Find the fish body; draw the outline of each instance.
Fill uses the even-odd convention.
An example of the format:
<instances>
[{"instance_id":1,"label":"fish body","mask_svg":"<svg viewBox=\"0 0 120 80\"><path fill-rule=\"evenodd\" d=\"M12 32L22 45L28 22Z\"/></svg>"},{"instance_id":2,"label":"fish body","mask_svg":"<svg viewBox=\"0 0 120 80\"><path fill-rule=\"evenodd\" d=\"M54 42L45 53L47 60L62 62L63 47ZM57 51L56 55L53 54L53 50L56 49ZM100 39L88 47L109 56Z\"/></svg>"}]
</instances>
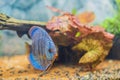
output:
<instances>
[{"instance_id":1,"label":"fish body","mask_svg":"<svg viewBox=\"0 0 120 80\"><path fill-rule=\"evenodd\" d=\"M30 63L34 66L34 68L41 70L45 70L52 64L52 60L54 60L54 57L57 53L56 47L53 41L47 32L43 29L37 26L36 26L32 27L32 28L29 32L30 36L32 40L32 53L31 51L29 55L29 59Z\"/></svg>"}]
</instances>

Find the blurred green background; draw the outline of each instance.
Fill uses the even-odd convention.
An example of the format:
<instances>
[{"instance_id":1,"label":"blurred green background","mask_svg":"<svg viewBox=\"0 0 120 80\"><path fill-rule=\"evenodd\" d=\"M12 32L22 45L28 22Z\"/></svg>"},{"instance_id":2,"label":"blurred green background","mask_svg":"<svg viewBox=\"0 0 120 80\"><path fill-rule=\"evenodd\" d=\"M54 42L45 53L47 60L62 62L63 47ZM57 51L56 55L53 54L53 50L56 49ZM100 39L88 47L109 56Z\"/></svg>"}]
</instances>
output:
<instances>
[{"instance_id":1,"label":"blurred green background","mask_svg":"<svg viewBox=\"0 0 120 80\"><path fill-rule=\"evenodd\" d=\"M70 12L75 14L77 15L82 14L82 13L87 11L88 12L93 12L94 14L94 19L88 24L97 25L102 25L107 31L112 33L115 34L119 34L120 32L120 27L119 23L120 19L120 0L103 0L105 1L99 0L0 0L0 13L4 13L10 16L18 19L31 20L39 21L43 21L47 22L52 16L58 15L57 13L53 12L46 7L48 4L48 6L52 6L57 8L66 12ZM0 55L7 55L20 54L24 54L25 52L25 44L24 44L26 41L30 43L31 43L31 41L26 35L21 38L18 37L16 33L17 32L11 31L3 30L5 31L0 31Z\"/></svg>"}]
</instances>

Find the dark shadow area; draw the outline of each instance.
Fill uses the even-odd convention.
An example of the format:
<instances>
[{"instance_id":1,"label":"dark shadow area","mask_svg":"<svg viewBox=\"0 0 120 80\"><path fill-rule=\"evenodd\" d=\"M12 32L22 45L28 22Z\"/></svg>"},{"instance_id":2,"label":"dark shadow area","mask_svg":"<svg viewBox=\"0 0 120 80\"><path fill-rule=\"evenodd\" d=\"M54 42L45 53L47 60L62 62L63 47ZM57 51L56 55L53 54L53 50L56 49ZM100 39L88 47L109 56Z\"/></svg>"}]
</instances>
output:
<instances>
[{"instance_id":1,"label":"dark shadow area","mask_svg":"<svg viewBox=\"0 0 120 80\"><path fill-rule=\"evenodd\" d=\"M106 57L109 59L115 59L120 60L120 36L118 35L116 36L115 37L113 41L113 45L110 51L108 56Z\"/></svg>"},{"instance_id":2,"label":"dark shadow area","mask_svg":"<svg viewBox=\"0 0 120 80\"><path fill-rule=\"evenodd\" d=\"M59 50L58 53L59 53L58 57L58 61L56 61L63 64L63 63L67 64L65 63L70 64L78 64L80 58L84 55L85 51L81 52L76 52L72 50L71 46L66 46L68 47L63 46L59 46Z\"/></svg>"}]
</instances>

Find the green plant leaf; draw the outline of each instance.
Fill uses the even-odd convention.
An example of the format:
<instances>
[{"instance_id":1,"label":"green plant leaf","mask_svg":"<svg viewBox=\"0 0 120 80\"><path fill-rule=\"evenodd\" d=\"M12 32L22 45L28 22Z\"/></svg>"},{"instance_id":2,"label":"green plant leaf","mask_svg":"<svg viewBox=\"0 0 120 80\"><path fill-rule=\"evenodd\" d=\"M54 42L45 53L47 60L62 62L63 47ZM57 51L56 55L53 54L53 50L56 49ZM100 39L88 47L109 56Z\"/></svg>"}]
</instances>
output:
<instances>
[{"instance_id":1,"label":"green plant leaf","mask_svg":"<svg viewBox=\"0 0 120 80\"><path fill-rule=\"evenodd\" d=\"M73 8L71 13L74 15L76 15L77 11L77 9L75 8Z\"/></svg>"},{"instance_id":2,"label":"green plant leaf","mask_svg":"<svg viewBox=\"0 0 120 80\"><path fill-rule=\"evenodd\" d=\"M77 32L75 36L75 37L79 37L81 33L79 32Z\"/></svg>"}]
</instances>

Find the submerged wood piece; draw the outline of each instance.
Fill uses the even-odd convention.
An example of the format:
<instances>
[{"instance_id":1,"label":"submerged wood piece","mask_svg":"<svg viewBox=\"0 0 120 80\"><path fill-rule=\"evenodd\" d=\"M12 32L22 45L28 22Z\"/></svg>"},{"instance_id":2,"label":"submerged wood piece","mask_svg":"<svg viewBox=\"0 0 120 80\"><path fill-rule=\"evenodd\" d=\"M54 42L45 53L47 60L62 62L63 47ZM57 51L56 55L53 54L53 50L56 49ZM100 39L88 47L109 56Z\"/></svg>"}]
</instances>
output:
<instances>
[{"instance_id":1,"label":"submerged wood piece","mask_svg":"<svg viewBox=\"0 0 120 80\"><path fill-rule=\"evenodd\" d=\"M39 26L43 28L45 28L46 23L45 22L33 21L22 20L16 19L12 17L10 17L4 14L0 13L0 30L4 30L4 29L17 31L20 36L22 36L24 34L27 34L27 31L31 28L29 27L35 26ZM20 33L24 33L22 34Z\"/></svg>"},{"instance_id":2,"label":"submerged wood piece","mask_svg":"<svg viewBox=\"0 0 120 80\"><path fill-rule=\"evenodd\" d=\"M0 13L0 26L3 27L3 30L5 26L7 29L7 26L9 30L9 26L12 26L12 24L14 28L14 26L19 27L20 27L24 26L25 27L30 26L34 26L32 25L36 26L35 25L42 26L44 26L46 23L45 22L33 21L22 20L16 19L12 17L10 17L4 14ZM24 25L28 25L26 26ZM1 27L0 29L2 29Z\"/></svg>"}]
</instances>

